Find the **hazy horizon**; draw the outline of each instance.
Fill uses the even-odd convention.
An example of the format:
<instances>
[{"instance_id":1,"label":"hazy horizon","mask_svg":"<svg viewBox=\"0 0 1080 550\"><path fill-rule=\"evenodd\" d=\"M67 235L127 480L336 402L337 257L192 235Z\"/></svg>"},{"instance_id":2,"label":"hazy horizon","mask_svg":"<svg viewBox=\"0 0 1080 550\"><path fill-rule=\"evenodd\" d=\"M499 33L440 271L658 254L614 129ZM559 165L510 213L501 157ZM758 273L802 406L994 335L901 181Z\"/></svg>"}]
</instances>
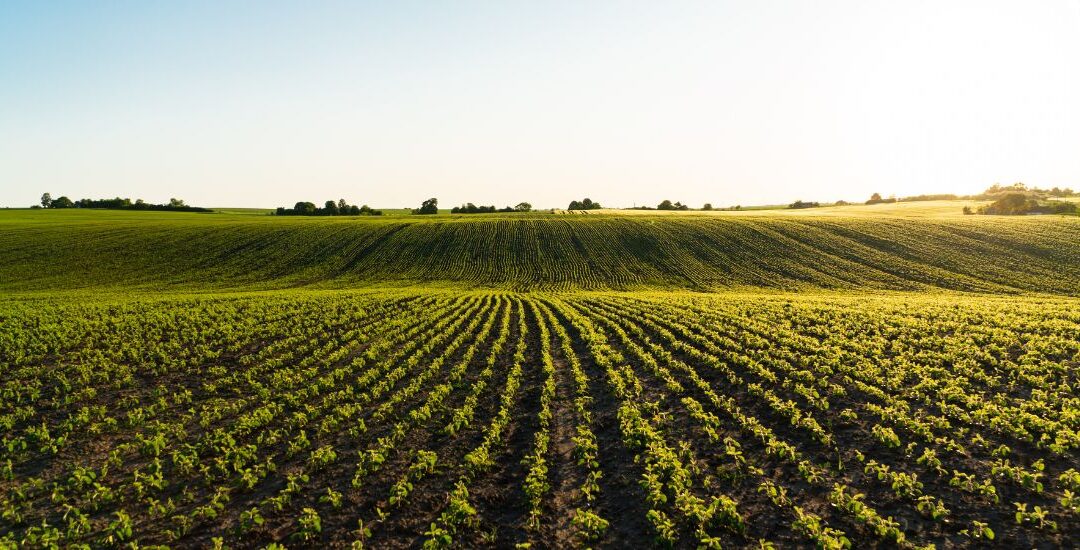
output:
<instances>
[{"instance_id":1,"label":"hazy horizon","mask_svg":"<svg viewBox=\"0 0 1080 550\"><path fill-rule=\"evenodd\" d=\"M199 206L271 207L341 198L382 208L414 207L432 195L446 208L462 203L559 207L586 196L610 206L651 205L667 198L697 207L865 199L871 194L976 193L995 183L1080 188L1080 2L853 2L579 3L285 3L97 4L8 2L0 12L0 206L23 207L36 203L43 192L77 198L131 197L160 203L174 196Z\"/></svg>"}]
</instances>

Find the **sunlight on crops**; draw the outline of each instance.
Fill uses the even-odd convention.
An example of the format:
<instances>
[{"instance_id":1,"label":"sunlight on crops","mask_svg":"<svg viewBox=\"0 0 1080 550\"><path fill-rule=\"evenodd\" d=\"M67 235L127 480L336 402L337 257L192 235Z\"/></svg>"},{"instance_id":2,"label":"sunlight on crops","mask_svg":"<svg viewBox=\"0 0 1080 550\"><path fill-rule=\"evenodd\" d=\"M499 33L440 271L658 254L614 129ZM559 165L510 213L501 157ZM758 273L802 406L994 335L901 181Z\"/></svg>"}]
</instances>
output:
<instances>
[{"instance_id":1,"label":"sunlight on crops","mask_svg":"<svg viewBox=\"0 0 1080 550\"><path fill-rule=\"evenodd\" d=\"M6 303L0 309L4 442L0 455L4 539L8 541L209 545L215 537L259 545L284 538L294 543L442 546L556 541L565 546L600 541L622 546L641 540L742 546L758 539L784 545L842 546L853 540L895 544L965 544L993 537L1014 545L1061 544L1077 526L1077 361L1080 357L1080 304L1074 300L962 297L912 298L590 293L308 292L81 301L39 300Z\"/></svg>"}]
</instances>

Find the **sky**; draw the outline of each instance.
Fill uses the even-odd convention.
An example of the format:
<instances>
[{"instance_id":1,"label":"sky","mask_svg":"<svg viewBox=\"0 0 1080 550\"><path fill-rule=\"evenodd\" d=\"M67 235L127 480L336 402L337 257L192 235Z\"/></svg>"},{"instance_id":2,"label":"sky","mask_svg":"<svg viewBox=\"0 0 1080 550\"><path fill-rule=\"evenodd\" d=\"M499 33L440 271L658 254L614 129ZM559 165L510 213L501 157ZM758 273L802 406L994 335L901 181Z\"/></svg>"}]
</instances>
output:
<instances>
[{"instance_id":1,"label":"sky","mask_svg":"<svg viewBox=\"0 0 1080 550\"><path fill-rule=\"evenodd\" d=\"M445 207L465 203L556 207L587 196L608 206L654 205L663 199L719 206L867 199L870 194L975 193L996 182L1080 188L1080 1L647 1L243 2L209 1L20 2L0 0L0 206L30 206L46 192L78 198L131 197L160 203L174 196L200 206L271 207L340 198L381 208L413 207L433 196Z\"/></svg>"}]
</instances>

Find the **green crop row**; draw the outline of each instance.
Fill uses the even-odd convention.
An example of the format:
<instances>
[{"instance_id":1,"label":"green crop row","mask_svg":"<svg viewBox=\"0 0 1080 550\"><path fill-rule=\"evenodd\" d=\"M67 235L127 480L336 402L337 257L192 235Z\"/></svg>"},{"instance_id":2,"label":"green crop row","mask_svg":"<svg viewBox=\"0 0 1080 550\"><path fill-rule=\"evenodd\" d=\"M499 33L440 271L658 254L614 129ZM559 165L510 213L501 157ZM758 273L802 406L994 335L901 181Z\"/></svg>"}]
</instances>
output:
<instances>
[{"instance_id":1,"label":"green crop row","mask_svg":"<svg viewBox=\"0 0 1080 550\"><path fill-rule=\"evenodd\" d=\"M1080 379L1080 308L1074 299L968 296L834 296L667 293L533 293L393 290L181 295L138 301L119 297L77 301L19 298L0 302L0 546L52 547L187 546L570 546L651 544L682 546L965 546L981 540L1014 547L1066 546L1080 533Z\"/></svg>"},{"instance_id":2,"label":"green crop row","mask_svg":"<svg viewBox=\"0 0 1080 550\"><path fill-rule=\"evenodd\" d=\"M50 224L0 218L0 291L21 292L116 288L152 291L274 289L310 286L329 288L423 285L515 290L768 289L948 290L991 293L1046 293L1076 295L1080 290L1080 219L1073 217L919 219L891 217L618 217L562 216L429 221L391 220L269 220L209 215L115 216L96 218L91 211L67 218L59 211Z\"/></svg>"}]
</instances>

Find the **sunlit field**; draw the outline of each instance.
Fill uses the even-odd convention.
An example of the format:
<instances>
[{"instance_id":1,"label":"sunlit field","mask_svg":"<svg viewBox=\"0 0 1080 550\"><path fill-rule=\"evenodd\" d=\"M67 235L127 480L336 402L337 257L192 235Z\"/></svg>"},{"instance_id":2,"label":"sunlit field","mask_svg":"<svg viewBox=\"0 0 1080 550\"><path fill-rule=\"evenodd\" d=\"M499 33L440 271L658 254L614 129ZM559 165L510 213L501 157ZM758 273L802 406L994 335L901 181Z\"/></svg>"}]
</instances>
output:
<instances>
[{"instance_id":1,"label":"sunlit field","mask_svg":"<svg viewBox=\"0 0 1080 550\"><path fill-rule=\"evenodd\" d=\"M1075 217L954 217L952 202L770 211L670 214L613 212L474 216L284 219L245 211L199 214L74 211L0 211L0 248L10 261L0 268L0 402L1 540L14 545L330 546L428 547L529 544L542 547L668 545L701 547L927 545L1065 546L1078 531L1080 419L1075 391L1080 353L1079 222Z\"/></svg>"}]
</instances>

